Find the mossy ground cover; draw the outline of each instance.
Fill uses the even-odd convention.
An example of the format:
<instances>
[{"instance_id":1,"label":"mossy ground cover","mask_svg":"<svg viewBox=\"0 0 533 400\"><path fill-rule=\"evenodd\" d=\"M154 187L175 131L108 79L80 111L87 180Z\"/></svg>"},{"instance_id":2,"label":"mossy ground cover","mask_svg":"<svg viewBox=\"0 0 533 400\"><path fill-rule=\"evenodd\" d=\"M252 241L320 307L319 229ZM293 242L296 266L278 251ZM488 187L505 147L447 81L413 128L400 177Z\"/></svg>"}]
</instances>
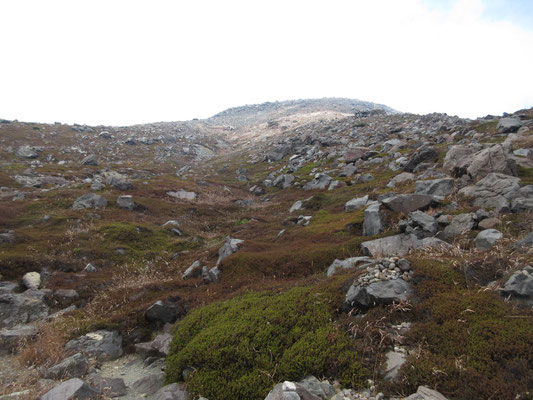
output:
<instances>
[{"instance_id":1,"label":"mossy ground cover","mask_svg":"<svg viewBox=\"0 0 533 400\"><path fill-rule=\"evenodd\" d=\"M176 324L167 365L166 379L167 383L183 381L183 371L189 367L192 371L187 378L188 387L193 393L220 400L249 399L263 399L276 382L286 380L298 380L309 374L339 379L344 385L355 386L360 385L366 375L359 362L359 358L347 334L333 322L336 304L332 304L331 296L309 288L296 288L280 294L269 292L249 293L224 302L216 303L195 310Z\"/></svg>"},{"instance_id":2,"label":"mossy ground cover","mask_svg":"<svg viewBox=\"0 0 533 400\"><path fill-rule=\"evenodd\" d=\"M441 260L418 258L412 260L415 267L416 294L419 300L412 312L414 324L408 338L413 348L417 348L401 371L399 381L388 388L394 392L411 393L421 384L435 388L451 398L466 399L515 399L517 394L530 392L533 388L533 318L530 312L519 311L501 300L497 292L481 289L467 281L462 271L454 266L453 260Z\"/></svg>"}]
</instances>

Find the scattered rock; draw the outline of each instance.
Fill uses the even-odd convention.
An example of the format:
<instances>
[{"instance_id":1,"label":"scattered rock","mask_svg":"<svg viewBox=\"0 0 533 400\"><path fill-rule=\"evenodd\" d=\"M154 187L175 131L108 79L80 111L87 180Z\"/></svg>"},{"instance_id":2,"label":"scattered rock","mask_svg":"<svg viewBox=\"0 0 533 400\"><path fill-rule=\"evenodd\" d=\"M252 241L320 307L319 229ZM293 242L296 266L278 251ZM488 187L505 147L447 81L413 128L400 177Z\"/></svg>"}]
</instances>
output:
<instances>
[{"instance_id":1,"label":"scattered rock","mask_svg":"<svg viewBox=\"0 0 533 400\"><path fill-rule=\"evenodd\" d=\"M187 400L190 398L189 394L186 389L185 385L181 384L174 383L163 387L156 392L152 398L152 400Z\"/></svg>"},{"instance_id":2,"label":"scattered rock","mask_svg":"<svg viewBox=\"0 0 533 400\"><path fill-rule=\"evenodd\" d=\"M77 198L72 207L72 209L77 210L92 208L105 208L107 205L107 200L103 197L94 193L90 193Z\"/></svg>"},{"instance_id":3,"label":"scattered rock","mask_svg":"<svg viewBox=\"0 0 533 400\"><path fill-rule=\"evenodd\" d=\"M342 260L335 259L329 267L327 271L327 275L328 277L332 276L336 273L341 269L351 269L361 264L368 263L372 259L366 256L361 257L354 257Z\"/></svg>"},{"instance_id":4,"label":"scattered rock","mask_svg":"<svg viewBox=\"0 0 533 400\"><path fill-rule=\"evenodd\" d=\"M269 393L265 399L266 400L321 400L321 398L310 393L304 387L292 382L285 381L285 382L277 384Z\"/></svg>"},{"instance_id":5,"label":"scattered rock","mask_svg":"<svg viewBox=\"0 0 533 400\"><path fill-rule=\"evenodd\" d=\"M522 128L523 122L518 118L507 117L503 118L500 118L497 127L499 133L513 133L518 131L521 126Z\"/></svg>"},{"instance_id":6,"label":"scattered rock","mask_svg":"<svg viewBox=\"0 0 533 400\"><path fill-rule=\"evenodd\" d=\"M103 377L97 374L92 374L87 377L87 382L99 393L107 397L111 397L112 398L124 396L127 394L127 388L123 379L121 378L111 378Z\"/></svg>"},{"instance_id":7,"label":"scattered rock","mask_svg":"<svg viewBox=\"0 0 533 400\"><path fill-rule=\"evenodd\" d=\"M164 372L156 372L147 375L139 379L132 384L132 389L136 392L142 395L151 395L155 394L158 390L162 388L164 384Z\"/></svg>"},{"instance_id":8,"label":"scattered rock","mask_svg":"<svg viewBox=\"0 0 533 400\"><path fill-rule=\"evenodd\" d=\"M197 195L195 192L189 192L182 189L179 190L175 192L173 191L167 192L167 196L168 195L175 198L187 200L191 201L196 199Z\"/></svg>"},{"instance_id":9,"label":"scattered rock","mask_svg":"<svg viewBox=\"0 0 533 400\"><path fill-rule=\"evenodd\" d=\"M272 183L274 187L278 187L282 189L286 189L287 188L294 182L295 178L293 175L289 174L285 174L278 176Z\"/></svg>"},{"instance_id":10,"label":"scattered rock","mask_svg":"<svg viewBox=\"0 0 533 400\"><path fill-rule=\"evenodd\" d=\"M368 195L365 196L360 198L354 198L345 203L345 204L344 208L346 212L355 211L363 207L367 204L369 199Z\"/></svg>"},{"instance_id":11,"label":"scattered rock","mask_svg":"<svg viewBox=\"0 0 533 400\"><path fill-rule=\"evenodd\" d=\"M406 357L405 353L397 351L390 351L385 354L386 360L386 365L384 371L383 370L384 379L390 381L395 379L398 375L400 368L404 365L406 361Z\"/></svg>"},{"instance_id":12,"label":"scattered rock","mask_svg":"<svg viewBox=\"0 0 533 400\"><path fill-rule=\"evenodd\" d=\"M122 195L118 197L116 202L118 207L123 209L130 210L134 210L135 206L135 203L132 196L130 195Z\"/></svg>"},{"instance_id":13,"label":"scattered rock","mask_svg":"<svg viewBox=\"0 0 533 400\"><path fill-rule=\"evenodd\" d=\"M475 243L478 250L487 250L494 246L503 236L501 232L495 229L487 229L480 232L475 239Z\"/></svg>"},{"instance_id":14,"label":"scattered rock","mask_svg":"<svg viewBox=\"0 0 533 400\"><path fill-rule=\"evenodd\" d=\"M513 299L526 301L526 303L533 306L533 270L524 269L514 273L506 282L502 290L502 295L507 296L511 296Z\"/></svg>"},{"instance_id":15,"label":"scattered rock","mask_svg":"<svg viewBox=\"0 0 533 400\"><path fill-rule=\"evenodd\" d=\"M434 236L437 231L437 222L435 218L421 211L414 211L409 214L408 224L407 228L404 232L413 234L419 239L421 239Z\"/></svg>"},{"instance_id":16,"label":"scattered rock","mask_svg":"<svg viewBox=\"0 0 533 400\"><path fill-rule=\"evenodd\" d=\"M187 313L180 298L173 298L166 300L160 300L156 302L146 310L145 317L148 321L156 322L169 323L174 323L178 319L182 317Z\"/></svg>"},{"instance_id":17,"label":"scattered rock","mask_svg":"<svg viewBox=\"0 0 533 400\"><path fill-rule=\"evenodd\" d=\"M122 347L122 338L117 332L113 331L100 330L98 331L92 332L67 342L65 347L67 351L80 352L101 361L113 360L119 357L123 354Z\"/></svg>"},{"instance_id":18,"label":"scattered rock","mask_svg":"<svg viewBox=\"0 0 533 400\"><path fill-rule=\"evenodd\" d=\"M81 165L90 166L97 166L98 164L96 156L93 154L91 154L84 158L80 163Z\"/></svg>"},{"instance_id":19,"label":"scattered rock","mask_svg":"<svg viewBox=\"0 0 533 400\"><path fill-rule=\"evenodd\" d=\"M303 188L305 190L321 190L325 189L332 183L333 179L329 176L325 174L319 173L320 174L316 174L313 180L305 184Z\"/></svg>"},{"instance_id":20,"label":"scattered rock","mask_svg":"<svg viewBox=\"0 0 533 400\"><path fill-rule=\"evenodd\" d=\"M70 289L59 289L54 292L54 299L60 306L64 307L68 307L73 304L79 299L79 295L76 290Z\"/></svg>"},{"instance_id":21,"label":"scattered rock","mask_svg":"<svg viewBox=\"0 0 533 400\"><path fill-rule=\"evenodd\" d=\"M370 205L366 208L364 212L363 235L367 236L371 236L376 235L382 232L383 228L380 211L380 203L375 203Z\"/></svg>"},{"instance_id":22,"label":"scattered rock","mask_svg":"<svg viewBox=\"0 0 533 400\"><path fill-rule=\"evenodd\" d=\"M448 248L449 244L436 238L426 238L419 240L415 235L407 234L401 234L363 242L361 245L361 249L364 254L372 257L389 256L403 256L413 249L424 248Z\"/></svg>"},{"instance_id":23,"label":"scattered rock","mask_svg":"<svg viewBox=\"0 0 533 400\"><path fill-rule=\"evenodd\" d=\"M87 384L79 378L72 378L58 385L41 397L40 400L94 400L98 395L95 389Z\"/></svg>"},{"instance_id":24,"label":"scattered rock","mask_svg":"<svg viewBox=\"0 0 533 400\"><path fill-rule=\"evenodd\" d=\"M458 236L470 231L474 228L475 222L474 214L470 213L465 213L454 216L449 225L441 232L439 232L439 238L446 240L451 240Z\"/></svg>"},{"instance_id":25,"label":"scattered rock","mask_svg":"<svg viewBox=\"0 0 533 400\"><path fill-rule=\"evenodd\" d=\"M27 272L22 278L22 284L28 289L39 289L39 288L41 284L41 277L40 273L36 272Z\"/></svg>"},{"instance_id":26,"label":"scattered rock","mask_svg":"<svg viewBox=\"0 0 533 400\"><path fill-rule=\"evenodd\" d=\"M182 279L186 280L187 279L192 279L200 277L202 272L202 268L198 259L186 269L182 276Z\"/></svg>"},{"instance_id":27,"label":"scattered rock","mask_svg":"<svg viewBox=\"0 0 533 400\"><path fill-rule=\"evenodd\" d=\"M22 158L33 159L37 158L38 157L38 153L34 147L30 146L21 146L16 150L15 155Z\"/></svg>"},{"instance_id":28,"label":"scattered rock","mask_svg":"<svg viewBox=\"0 0 533 400\"><path fill-rule=\"evenodd\" d=\"M412 155L412 156L403 168L404 171L412 173L418 165L424 162L432 161L436 161L438 157L438 152L435 148L431 147L422 147Z\"/></svg>"},{"instance_id":29,"label":"scattered rock","mask_svg":"<svg viewBox=\"0 0 533 400\"><path fill-rule=\"evenodd\" d=\"M33 325L18 325L13 328L5 328L0 330L0 354L7 354L14 353L17 349L20 344L24 341L28 341L37 335L38 329Z\"/></svg>"},{"instance_id":30,"label":"scattered rock","mask_svg":"<svg viewBox=\"0 0 533 400\"><path fill-rule=\"evenodd\" d=\"M443 396L443 395L436 391L428 388L424 386L419 386L416 393L409 396L404 399L405 400L447 400L447 398Z\"/></svg>"},{"instance_id":31,"label":"scattered rock","mask_svg":"<svg viewBox=\"0 0 533 400\"><path fill-rule=\"evenodd\" d=\"M219 249L218 254L219 256L216 265L218 266L221 262L224 259L234 253L237 252L239 248L244 242L243 240L232 238L228 236L225 241L224 245Z\"/></svg>"},{"instance_id":32,"label":"scattered rock","mask_svg":"<svg viewBox=\"0 0 533 400\"><path fill-rule=\"evenodd\" d=\"M13 327L20 324L25 324L44 319L48 314L49 309L44 300L48 293L42 290L32 290L30 289L22 293L5 293L0 294L0 327Z\"/></svg>"},{"instance_id":33,"label":"scattered rock","mask_svg":"<svg viewBox=\"0 0 533 400\"><path fill-rule=\"evenodd\" d=\"M77 353L65 359L60 363L52 367L48 368L44 374L44 377L48 379L53 379L57 380L67 378L77 378L81 377L87 373L89 367L86 359L81 353Z\"/></svg>"},{"instance_id":34,"label":"scattered rock","mask_svg":"<svg viewBox=\"0 0 533 400\"><path fill-rule=\"evenodd\" d=\"M401 213L408 214L413 211L420 210L425 210L432 206L436 205L438 203L433 196L424 194L402 194L389 197L383 200L383 205L392 211Z\"/></svg>"},{"instance_id":35,"label":"scattered rock","mask_svg":"<svg viewBox=\"0 0 533 400\"><path fill-rule=\"evenodd\" d=\"M492 209L499 213L510 212L510 199L517 195L520 189L519 178L499 173L490 173L474 185L465 187L458 192L464 196L474 198L474 205L480 207Z\"/></svg>"},{"instance_id":36,"label":"scattered rock","mask_svg":"<svg viewBox=\"0 0 533 400\"><path fill-rule=\"evenodd\" d=\"M446 197L452 193L454 188L454 179L450 178L443 178L441 179L427 180L415 182L415 193L419 194L423 194L436 196L442 198Z\"/></svg>"},{"instance_id":37,"label":"scattered rock","mask_svg":"<svg viewBox=\"0 0 533 400\"><path fill-rule=\"evenodd\" d=\"M394 303L396 303L407 300L412 291L411 285L402 278L398 279L376 282L366 286L352 285L346 295L344 308L347 309L357 307L365 309L379 305L384 305Z\"/></svg>"}]
</instances>

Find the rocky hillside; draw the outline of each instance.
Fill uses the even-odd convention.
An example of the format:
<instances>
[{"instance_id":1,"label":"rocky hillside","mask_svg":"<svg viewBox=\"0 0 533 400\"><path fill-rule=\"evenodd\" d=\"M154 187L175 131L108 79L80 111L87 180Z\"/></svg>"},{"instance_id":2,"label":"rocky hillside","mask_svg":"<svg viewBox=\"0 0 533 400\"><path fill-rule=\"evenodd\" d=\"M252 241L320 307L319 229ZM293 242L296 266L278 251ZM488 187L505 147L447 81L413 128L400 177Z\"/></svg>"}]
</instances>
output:
<instances>
[{"instance_id":1,"label":"rocky hillside","mask_svg":"<svg viewBox=\"0 0 533 400\"><path fill-rule=\"evenodd\" d=\"M97 127L0 121L0 353L0 399L179 399L242 400L461 399L532 399L533 377L533 109L470 121L442 114L418 115L397 113L387 107L341 99L273 103L230 109L206 120L119 127Z\"/></svg>"}]
</instances>

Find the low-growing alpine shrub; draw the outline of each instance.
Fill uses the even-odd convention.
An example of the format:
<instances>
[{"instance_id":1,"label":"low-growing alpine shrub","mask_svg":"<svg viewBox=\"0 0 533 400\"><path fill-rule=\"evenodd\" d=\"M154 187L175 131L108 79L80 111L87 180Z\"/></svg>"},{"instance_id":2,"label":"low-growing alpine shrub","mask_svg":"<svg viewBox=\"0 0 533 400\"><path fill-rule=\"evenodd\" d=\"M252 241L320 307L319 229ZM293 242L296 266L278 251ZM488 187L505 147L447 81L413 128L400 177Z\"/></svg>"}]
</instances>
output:
<instances>
[{"instance_id":1,"label":"low-growing alpine shrub","mask_svg":"<svg viewBox=\"0 0 533 400\"><path fill-rule=\"evenodd\" d=\"M194 394L217 400L262 400L276 382L287 380L298 380L309 374L338 379L343 385L352 386L360 384L366 375L359 362L359 358L346 332L333 322L335 308L327 296L309 288L296 288L281 294L271 293L255 293L243 295L227 301L209 305L195 310L176 324L169 354L167 358L166 381L170 383L184 380L184 371L189 372L186 377L189 388Z\"/></svg>"}]
</instances>

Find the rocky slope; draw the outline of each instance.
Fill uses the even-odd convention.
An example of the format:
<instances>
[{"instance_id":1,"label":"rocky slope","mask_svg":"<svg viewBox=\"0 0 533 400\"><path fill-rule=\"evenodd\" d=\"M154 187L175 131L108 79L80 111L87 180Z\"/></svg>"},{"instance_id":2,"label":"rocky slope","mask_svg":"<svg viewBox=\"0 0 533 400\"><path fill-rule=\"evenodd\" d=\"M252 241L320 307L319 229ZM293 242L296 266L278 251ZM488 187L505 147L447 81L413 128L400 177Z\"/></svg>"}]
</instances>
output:
<instances>
[{"instance_id":1,"label":"rocky slope","mask_svg":"<svg viewBox=\"0 0 533 400\"><path fill-rule=\"evenodd\" d=\"M505 399L530 398L533 385L533 109L470 121L442 114L418 115L396 113L386 107L342 98L262 104L227 110L206 120L121 127L94 127L0 121L0 222L0 346L4 360L0 373L0 398L83 399L87 398L220 399Z\"/></svg>"}]
</instances>

